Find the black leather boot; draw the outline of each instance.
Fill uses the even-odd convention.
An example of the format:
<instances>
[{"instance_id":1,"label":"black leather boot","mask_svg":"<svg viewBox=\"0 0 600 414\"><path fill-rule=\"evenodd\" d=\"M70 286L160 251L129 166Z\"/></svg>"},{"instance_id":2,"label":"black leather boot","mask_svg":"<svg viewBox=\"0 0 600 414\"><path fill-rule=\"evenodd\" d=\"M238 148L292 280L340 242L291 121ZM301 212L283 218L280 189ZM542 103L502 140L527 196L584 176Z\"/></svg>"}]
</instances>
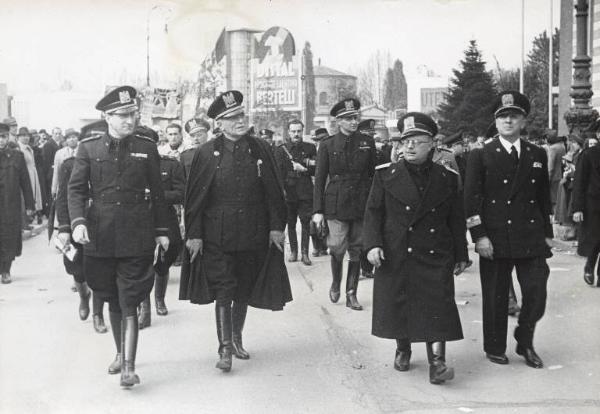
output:
<instances>
[{"instance_id":1,"label":"black leather boot","mask_svg":"<svg viewBox=\"0 0 600 414\"><path fill-rule=\"evenodd\" d=\"M229 372L232 367L232 317L231 304L229 303L221 304L223 303L217 303L215 308L216 314L217 335L219 342L219 349L218 351L220 358L216 365L216 368L220 369L224 372Z\"/></svg>"},{"instance_id":2,"label":"black leather boot","mask_svg":"<svg viewBox=\"0 0 600 414\"><path fill-rule=\"evenodd\" d=\"M321 255L321 251L319 242L317 236L313 234L311 237L313 247L312 256L314 257L318 257Z\"/></svg>"},{"instance_id":3,"label":"black leather boot","mask_svg":"<svg viewBox=\"0 0 600 414\"><path fill-rule=\"evenodd\" d=\"M293 226L288 224L288 237L290 244L290 257L288 258L288 262L296 262L298 259L298 249L297 234L295 228L295 223Z\"/></svg>"},{"instance_id":4,"label":"black leather boot","mask_svg":"<svg viewBox=\"0 0 600 414\"><path fill-rule=\"evenodd\" d=\"M410 341L406 338L396 339L397 344L397 348L394 361L394 368L399 371L408 371L410 367L411 349L411 345Z\"/></svg>"},{"instance_id":5,"label":"black leather boot","mask_svg":"<svg viewBox=\"0 0 600 414\"><path fill-rule=\"evenodd\" d=\"M452 380L454 377L454 369L446 366L445 361L445 342L442 341L438 342L428 342L426 343L428 359L430 365L429 374L430 383L438 385L443 383L448 380Z\"/></svg>"},{"instance_id":6,"label":"black leather boot","mask_svg":"<svg viewBox=\"0 0 600 414\"><path fill-rule=\"evenodd\" d=\"M103 318L103 301L96 295L92 293L92 299L93 309L92 313L93 317L93 322L94 330L98 333L102 334L108 332Z\"/></svg>"},{"instance_id":7,"label":"black leather boot","mask_svg":"<svg viewBox=\"0 0 600 414\"><path fill-rule=\"evenodd\" d=\"M332 284L330 289L329 296L332 303L337 303L340 297L341 283L343 268L343 261L338 259L333 255L331 255Z\"/></svg>"},{"instance_id":8,"label":"black leather boot","mask_svg":"<svg viewBox=\"0 0 600 414\"><path fill-rule=\"evenodd\" d=\"M140 383L139 377L135 372L135 363L138 338L138 320L137 316L128 316L123 319L124 330L124 334L122 338L122 350L121 352L123 361L122 363L120 384L122 387L129 388L136 384Z\"/></svg>"},{"instance_id":9,"label":"black leather boot","mask_svg":"<svg viewBox=\"0 0 600 414\"><path fill-rule=\"evenodd\" d=\"M79 311L79 316L81 320L85 320L89 317L90 311L89 300L90 302L91 292L87 287L87 283L84 282L80 283L75 281L75 285L80 298Z\"/></svg>"},{"instance_id":10,"label":"black leather boot","mask_svg":"<svg viewBox=\"0 0 600 414\"><path fill-rule=\"evenodd\" d=\"M113 362L109 365L108 372L110 374L116 374L121 372L121 362L122 364L121 354L122 340L121 342L122 334L122 313L110 312L109 310L109 318L111 325L111 329L113 334L113 338L117 349L117 353Z\"/></svg>"},{"instance_id":11,"label":"black leather boot","mask_svg":"<svg viewBox=\"0 0 600 414\"><path fill-rule=\"evenodd\" d=\"M243 348L242 337L242 333L247 313L248 304L242 303L234 302L232 308L232 349L233 353L238 359L242 359L246 360L250 358L249 353Z\"/></svg>"},{"instance_id":12,"label":"black leather boot","mask_svg":"<svg viewBox=\"0 0 600 414\"><path fill-rule=\"evenodd\" d=\"M358 301L356 296L359 278L360 266L360 262L356 261L349 261L348 268L346 284L346 306L349 307L353 310L363 310L363 308Z\"/></svg>"},{"instance_id":13,"label":"black leather boot","mask_svg":"<svg viewBox=\"0 0 600 414\"><path fill-rule=\"evenodd\" d=\"M538 356L533 347L533 338L535 327L535 325L531 326L527 325L519 325L515 328L514 337L517 341L516 354L523 356L528 366L539 369L544 367L543 360Z\"/></svg>"},{"instance_id":14,"label":"black leather boot","mask_svg":"<svg viewBox=\"0 0 600 414\"><path fill-rule=\"evenodd\" d=\"M140 303L138 321L139 325L139 329L143 329L147 327L151 326L151 305L149 296L147 296L141 304Z\"/></svg>"},{"instance_id":15,"label":"black leather boot","mask_svg":"<svg viewBox=\"0 0 600 414\"><path fill-rule=\"evenodd\" d=\"M160 316L164 316L168 314L168 310L164 301L168 282L169 278L169 273L162 277L155 273L155 282L154 289L155 297L156 313Z\"/></svg>"}]
</instances>

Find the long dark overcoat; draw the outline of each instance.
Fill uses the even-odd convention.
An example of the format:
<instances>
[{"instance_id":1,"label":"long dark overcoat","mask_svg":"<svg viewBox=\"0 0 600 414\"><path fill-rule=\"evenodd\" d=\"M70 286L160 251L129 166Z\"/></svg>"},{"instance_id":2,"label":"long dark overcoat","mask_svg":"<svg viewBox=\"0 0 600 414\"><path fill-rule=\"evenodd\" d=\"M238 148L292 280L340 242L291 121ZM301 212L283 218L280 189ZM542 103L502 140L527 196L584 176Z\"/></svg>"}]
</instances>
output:
<instances>
[{"instance_id":1,"label":"long dark overcoat","mask_svg":"<svg viewBox=\"0 0 600 414\"><path fill-rule=\"evenodd\" d=\"M22 247L22 217L21 194L23 194L26 209L34 210L34 203L32 189L28 173L23 154L19 151L8 147L0 151L0 260L11 261L16 257L21 255Z\"/></svg>"},{"instance_id":2,"label":"long dark overcoat","mask_svg":"<svg viewBox=\"0 0 600 414\"><path fill-rule=\"evenodd\" d=\"M431 168L429 182L422 196L416 187L405 165L404 159L376 171L367 204L363 228L365 252L375 247L382 247L385 259L375 273L373 293L373 308L372 335L385 338L408 338L413 342L458 340L463 338L459 315L454 299L453 269L456 262L468 260L465 223L462 197L458 190L457 176L442 166L433 163Z\"/></svg>"},{"instance_id":3,"label":"long dark overcoat","mask_svg":"<svg viewBox=\"0 0 600 414\"><path fill-rule=\"evenodd\" d=\"M579 241L578 244L578 254L586 257L590 255L595 244L600 242L600 147L596 146L585 150L581 153L576 167L572 198L572 212L583 212L584 216L584 220L578 232Z\"/></svg>"}]
</instances>

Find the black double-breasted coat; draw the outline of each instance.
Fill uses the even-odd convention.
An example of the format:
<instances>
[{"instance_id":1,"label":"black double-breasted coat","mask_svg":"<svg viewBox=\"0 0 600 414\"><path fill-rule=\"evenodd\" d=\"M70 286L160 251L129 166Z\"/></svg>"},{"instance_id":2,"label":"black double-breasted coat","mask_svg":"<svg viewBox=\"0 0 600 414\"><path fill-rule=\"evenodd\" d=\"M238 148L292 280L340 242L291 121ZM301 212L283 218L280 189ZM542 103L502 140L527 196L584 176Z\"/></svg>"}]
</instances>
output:
<instances>
[{"instance_id":1,"label":"black double-breasted coat","mask_svg":"<svg viewBox=\"0 0 600 414\"><path fill-rule=\"evenodd\" d=\"M168 235L170 241L173 245L177 245L181 243L181 233L179 223L175 206L183 203L185 191L185 178L184 167L180 161L173 157L165 155L161 155L160 160L160 170L162 186L165 194L165 200L167 207L167 216L169 232Z\"/></svg>"},{"instance_id":2,"label":"black double-breasted coat","mask_svg":"<svg viewBox=\"0 0 600 414\"><path fill-rule=\"evenodd\" d=\"M515 171L511 157L501 144L499 138L495 138L481 148L473 149L468 158L464 192L467 225L474 241L486 236L490 239L493 247L494 258L518 258L551 257L550 248L546 245L545 238L553 238L553 232L550 220L551 209L550 192L546 151L522 139L518 166Z\"/></svg>"},{"instance_id":3,"label":"black double-breasted coat","mask_svg":"<svg viewBox=\"0 0 600 414\"><path fill-rule=\"evenodd\" d=\"M600 243L600 147L596 146L585 150L581 153L576 167L572 198L572 212L583 212L584 220L579 229L578 236L578 254L586 257L592 254L593 249L597 243Z\"/></svg>"},{"instance_id":4,"label":"black double-breasted coat","mask_svg":"<svg viewBox=\"0 0 600 414\"><path fill-rule=\"evenodd\" d=\"M372 334L384 338L409 338L412 342L457 340L463 337L458 311L454 299L454 267L457 262L468 260L463 203L459 192L456 174L437 164L431 164L428 183L422 194L417 188L403 159L386 167L382 166L376 170L366 208L363 229L363 244L366 252L375 247L383 248L385 258L381 266L376 269L373 292L373 309Z\"/></svg>"}]
</instances>

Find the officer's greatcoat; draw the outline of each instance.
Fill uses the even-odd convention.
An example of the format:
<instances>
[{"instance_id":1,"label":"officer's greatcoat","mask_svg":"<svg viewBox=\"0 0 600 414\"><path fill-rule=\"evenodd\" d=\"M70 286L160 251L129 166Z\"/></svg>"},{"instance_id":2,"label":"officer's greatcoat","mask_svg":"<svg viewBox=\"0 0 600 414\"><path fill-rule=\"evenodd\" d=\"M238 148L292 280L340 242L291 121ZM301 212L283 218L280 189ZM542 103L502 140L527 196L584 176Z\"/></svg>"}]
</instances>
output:
<instances>
[{"instance_id":1,"label":"officer's greatcoat","mask_svg":"<svg viewBox=\"0 0 600 414\"><path fill-rule=\"evenodd\" d=\"M376 268L373 292L373 311L372 334L384 338L409 338L412 342L457 340L463 338L459 316L454 299L454 279L453 272L455 263L468 260L463 203L458 191L458 183L456 174L437 164L431 164L428 183L421 196L403 160L376 171L367 204L363 228L363 241L366 252L377 246L383 249L385 257L380 268Z\"/></svg>"}]
</instances>

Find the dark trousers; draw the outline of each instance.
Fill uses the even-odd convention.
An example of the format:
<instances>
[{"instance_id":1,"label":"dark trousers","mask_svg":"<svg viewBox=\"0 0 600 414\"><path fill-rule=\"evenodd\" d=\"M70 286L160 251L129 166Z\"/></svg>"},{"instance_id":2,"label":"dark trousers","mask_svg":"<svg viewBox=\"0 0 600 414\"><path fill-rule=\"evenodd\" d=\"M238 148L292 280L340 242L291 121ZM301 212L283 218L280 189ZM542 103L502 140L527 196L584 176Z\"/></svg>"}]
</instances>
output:
<instances>
[{"instance_id":1,"label":"dark trousers","mask_svg":"<svg viewBox=\"0 0 600 414\"><path fill-rule=\"evenodd\" d=\"M547 282L549 274L549 268L544 257L515 259L503 258L491 260L480 257L480 277L482 288L483 318L484 351L496 355L505 354L507 342L508 295L512 271L516 267L517 278L521 288L522 296L522 305L517 327L515 331L515 338L520 345L527 347L532 347L534 329L536 324L543 316L545 309L547 293Z\"/></svg>"},{"instance_id":2,"label":"dark trousers","mask_svg":"<svg viewBox=\"0 0 600 414\"><path fill-rule=\"evenodd\" d=\"M600 253L600 243L599 241L592 249L591 254L587 257L584 269L586 272L593 273L596 266L597 260ZM600 268L598 268L598 275L600 275Z\"/></svg>"},{"instance_id":3,"label":"dark trousers","mask_svg":"<svg viewBox=\"0 0 600 414\"><path fill-rule=\"evenodd\" d=\"M109 303L109 311L117 313L122 313L126 316L137 316L137 307L151 292L154 282L154 271L150 271L152 266L153 256L127 257L120 258L108 257L96 257L84 255L83 266L85 276L89 286L99 298Z\"/></svg>"},{"instance_id":4,"label":"dark trousers","mask_svg":"<svg viewBox=\"0 0 600 414\"><path fill-rule=\"evenodd\" d=\"M9 273L10 273L11 268L13 260L0 260L0 274Z\"/></svg>"},{"instance_id":5,"label":"dark trousers","mask_svg":"<svg viewBox=\"0 0 600 414\"><path fill-rule=\"evenodd\" d=\"M301 226L301 252L308 253L309 245L310 222L312 209L312 200L298 200L300 201L287 202L287 220L288 236L290 243L290 250L297 252L298 250L298 245L296 229L296 225L298 218L300 218Z\"/></svg>"}]
</instances>

